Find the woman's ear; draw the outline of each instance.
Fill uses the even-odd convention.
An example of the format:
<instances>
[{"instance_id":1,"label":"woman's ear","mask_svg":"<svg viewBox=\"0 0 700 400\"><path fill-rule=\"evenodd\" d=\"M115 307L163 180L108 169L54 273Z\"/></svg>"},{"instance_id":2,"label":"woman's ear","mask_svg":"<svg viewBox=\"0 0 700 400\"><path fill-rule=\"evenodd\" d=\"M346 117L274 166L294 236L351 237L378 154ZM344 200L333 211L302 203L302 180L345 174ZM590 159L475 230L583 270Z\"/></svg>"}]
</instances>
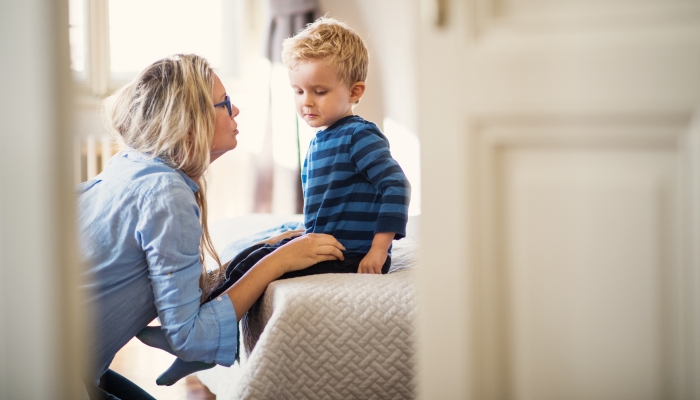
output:
<instances>
[{"instance_id":1,"label":"woman's ear","mask_svg":"<svg viewBox=\"0 0 700 400\"><path fill-rule=\"evenodd\" d=\"M366 88L365 82L361 81L357 81L350 89L350 96L351 94L350 100L352 103L356 103L360 100L364 93Z\"/></svg>"}]
</instances>

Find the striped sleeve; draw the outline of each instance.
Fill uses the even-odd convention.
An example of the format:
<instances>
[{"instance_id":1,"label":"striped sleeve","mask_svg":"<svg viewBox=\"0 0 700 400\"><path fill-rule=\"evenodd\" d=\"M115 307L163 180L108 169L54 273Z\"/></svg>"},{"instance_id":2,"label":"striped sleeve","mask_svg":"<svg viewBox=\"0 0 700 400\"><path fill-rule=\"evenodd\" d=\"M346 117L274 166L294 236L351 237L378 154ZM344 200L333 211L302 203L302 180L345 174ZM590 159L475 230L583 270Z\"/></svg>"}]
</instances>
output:
<instances>
[{"instance_id":1,"label":"striped sleeve","mask_svg":"<svg viewBox=\"0 0 700 400\"><path fill-rule=\"evenodd\" d=\"M398 163L391 157L388 140L381 133L366 129L356 130L352 135L350 150L350 157L360 172L377 190L381 195L381 203L375 233L386 232L396 232L395 239L405 238L408 215L408 209L410 198L410 184Z\"/></svg>"}]
</instances>

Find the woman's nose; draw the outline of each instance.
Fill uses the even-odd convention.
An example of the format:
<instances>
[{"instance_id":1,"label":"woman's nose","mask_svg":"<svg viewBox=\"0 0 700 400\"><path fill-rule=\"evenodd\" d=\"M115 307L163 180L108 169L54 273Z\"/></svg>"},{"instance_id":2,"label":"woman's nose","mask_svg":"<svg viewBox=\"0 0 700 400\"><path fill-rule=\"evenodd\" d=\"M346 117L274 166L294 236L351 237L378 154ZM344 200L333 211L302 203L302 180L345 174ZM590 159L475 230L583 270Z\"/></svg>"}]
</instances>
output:
<instances>
[{"instance_id":1,"label":"woman's nose","mask_svg":"<svg viewBox=\"0 0 700 400\"><path fill-rule=\"evenodd\" d=\"M232 113L231 118L235 118L239 113L240 111L235 105L231 104L232 109Z\"/></svg>"}]
</instances>

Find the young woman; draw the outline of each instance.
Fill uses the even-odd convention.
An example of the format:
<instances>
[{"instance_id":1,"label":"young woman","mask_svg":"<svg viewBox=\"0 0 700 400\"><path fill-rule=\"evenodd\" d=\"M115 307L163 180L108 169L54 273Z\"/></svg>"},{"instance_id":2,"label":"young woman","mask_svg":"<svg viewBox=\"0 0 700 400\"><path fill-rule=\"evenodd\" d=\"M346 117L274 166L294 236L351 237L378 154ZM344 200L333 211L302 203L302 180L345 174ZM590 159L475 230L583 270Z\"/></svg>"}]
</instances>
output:
<instances>
[{"instance_id":1,"label":"young woman","mask_svg":"<svg viewBox=\"0 0 700 400\"><path fill-rule=\"evenodd\" d=\"M78 223L82 254L87 266L84 288L88 305L94 312L94 341L90 349L94 362L91 376L87 377L86 388L91 398L152 399L145 391L108 368L116 352L158 316L169 343L180 358L230 366L233 362L236 351L237 322L271 282L287 272L302 269L321 261L342 259L343 246L330 235L310 234L289 242L261 260L241 279L216 300L200 305L200 300L217 287L224 270L213 248L207 227L206 188L204 174L210 163L236 146L238 109L231 103L223 85L204 58L193 55L177 55L156 62L147 68L134 80L105 101L105 113L109 126L125 149L112 158L103 172L95 178L78 186ZM208 275L203 265L205 250L218 262L218 269Z\"/></svg>"}]
</instances>

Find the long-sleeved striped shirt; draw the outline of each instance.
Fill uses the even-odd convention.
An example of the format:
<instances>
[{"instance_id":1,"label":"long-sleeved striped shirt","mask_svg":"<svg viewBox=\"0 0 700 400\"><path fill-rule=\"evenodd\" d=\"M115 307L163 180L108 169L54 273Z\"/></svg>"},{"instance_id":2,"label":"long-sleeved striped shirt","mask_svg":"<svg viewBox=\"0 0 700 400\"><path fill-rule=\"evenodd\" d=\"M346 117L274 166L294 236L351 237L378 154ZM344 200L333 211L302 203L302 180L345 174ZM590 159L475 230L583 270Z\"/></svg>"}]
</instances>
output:
<instances>
[{"instance_id":1,"label":"long-sleeved striped shirt","mask_svg":"<svg viewBox=\"0 0 700 400\"><path fill-rule=\"evenodd\" d=\"M391 157L388 141L376 125L357 116L349 116L343 118L324 130L318 132L310 144L302 171L302 182L304 194L304 210L307 233L330 233L345 246L347 254L369 252L375 232L395 232L395 240L405 236L410 196L410 184L398 163Z\"/></svg>"}]
</instances>

